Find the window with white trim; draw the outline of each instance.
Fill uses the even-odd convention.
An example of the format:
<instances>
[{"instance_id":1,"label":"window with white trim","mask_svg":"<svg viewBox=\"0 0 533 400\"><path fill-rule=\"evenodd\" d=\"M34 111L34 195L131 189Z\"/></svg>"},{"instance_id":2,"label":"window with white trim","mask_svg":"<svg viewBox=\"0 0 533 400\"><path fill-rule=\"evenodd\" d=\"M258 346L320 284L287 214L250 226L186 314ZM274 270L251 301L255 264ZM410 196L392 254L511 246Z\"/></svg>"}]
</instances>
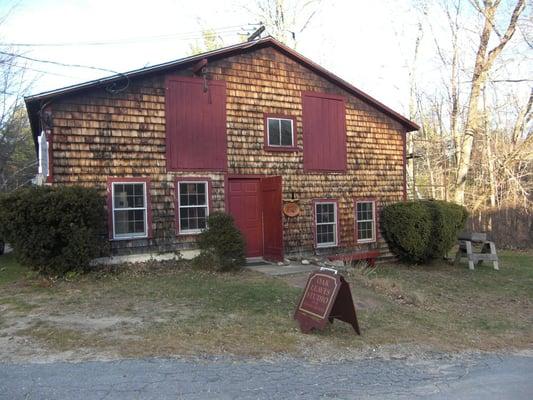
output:
<instances>
[{"instance_id":1,"label":"window with white trim","mask_svg":"<svg viewBox=\"0 0 533 400\"><path fill-rule=\"evenodd\" d=\"M281 118L267 117L267 126L268 146L277 147L294 147L294 124L292 119L286 118Z\"/></svg>"},{"instance_id":2,"label":"window with white trim","mask_svg":"<svg viewBox=\"0 0 533 400\"><path fill-rule=\"evenodd\" d=\"M147 225L147 205L146 182L112 182L112 196L113 236L115 239L140 238L148 236Z\"/></svg>"},{"instance_id":3,"label":"window with white trim","mask_svg":"<svg viewBox=\"0 0 533 400\"><path fill-rule=\"evenodd\" d=\"M356 213L357 235L357 242L359 243L372 242L376 240L375 223L375 201L356 201Z\"/></svg>"},{"instance_id":4,"label":"window with white trim","mask_svg":"<svg viewBox=\"0 0 533 400\"><path fill-rule=\"evenodd\" d=\"M38 157L38 173L43 175L45 177L49 177L49 144L47 136L44 130L39 137L38 135L38 150L39 148Z\"/></svg>"},{"instance_id":5,"label":"window with white trim","mask_svg":"<svg viewBox=\"0 0 533 400\"><path fill-rule=\"evenodd\" d=\"M183 233L192 234L199 233L207 227L207 218L209 214L208 189L208 182L204 181L182 181L178 183L179 233Z\"/></svg>"},{"instance_id":6,"label":"window with white trim","mask_svg":"<svg viewBox=\"0 0 533 400\"><path fill-rule=\"evenodd\" d=\"M337 245L337 202L331 202L321 201L315 203L315 215L316 237L316 241L317 247L332 247Z\"/></svg>"}]
</instances>

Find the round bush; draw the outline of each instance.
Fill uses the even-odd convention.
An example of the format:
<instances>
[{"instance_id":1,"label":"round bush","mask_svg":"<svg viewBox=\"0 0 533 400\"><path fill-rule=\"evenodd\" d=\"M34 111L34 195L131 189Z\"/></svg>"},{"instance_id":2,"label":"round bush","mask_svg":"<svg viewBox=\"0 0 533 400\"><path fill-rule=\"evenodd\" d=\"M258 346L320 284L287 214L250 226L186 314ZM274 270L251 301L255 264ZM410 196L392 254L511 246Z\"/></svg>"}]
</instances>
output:
<instances>
[{"instance_id":1,"label":"round bush","mask_svg":"<svg viewBox=\"0 0 533 400\"><path fill-rule=\"evenodd\" d=\"M245 262L245 243L241 232L237 229L231 216L222 212L214 212L208 216L208 228L199 235L198 244L201 250L200 260L212 259L217 269L221 271L228 271L241 269Z\"/></svg>"},{"instance_id":2,"label":"round bush","mask_svg":"<svg viewBox=\"0 0 533 400\"><path fill-rule=\"evenodd\" d=\"M421 261L425 260L431 233L431 215L428 209L422 204L415 202L391 204L383 208L381 222L384 231L384 235L388 243L391 250L402 259L413 261Z\"/></svg>"},{"instance_id":3,"label":"round bush","mask_svg":"<svg viewBox=\"0 0 533 400\"><path fill-rule=\"evenodd\" d=\"M417 262L424 262L430 259L442 258L456 242L458 233L463 229L468 215L465 208L455 204L442 201L425 200L421 201L404 202L392 204L384 207L382 213L381 225L383 229L384 236L388 243L389 247L400 259Z\"/></svg>"},{"instance_id":4,"label":"round bush","mask_svg":"<svg viewBox=\"0 0 533 400\"><path fill-rule=\"evenodd\" d=\"M103 254L106 216L103 197L96 190L79 187L52 187L43 186L22 189L0 196L0 234L12 247L19 261L42 273L60 275L70 271L87 269L91 259Z\"/></svg>"},{"instance_id":5,"label":"round bush","mask_svg":"<svg viewBox=\"0 0 533 400\"><path fill-rule=\"evenodd\" d=\"M430 210L432 218L432 230L431 239L428 245L427 258L431 258L435 259L444 257L457 241L458 233L463 230L468 216L466 209L462 206L444 201L429 200L421 202Z\"/></svg>"}]
</instances>

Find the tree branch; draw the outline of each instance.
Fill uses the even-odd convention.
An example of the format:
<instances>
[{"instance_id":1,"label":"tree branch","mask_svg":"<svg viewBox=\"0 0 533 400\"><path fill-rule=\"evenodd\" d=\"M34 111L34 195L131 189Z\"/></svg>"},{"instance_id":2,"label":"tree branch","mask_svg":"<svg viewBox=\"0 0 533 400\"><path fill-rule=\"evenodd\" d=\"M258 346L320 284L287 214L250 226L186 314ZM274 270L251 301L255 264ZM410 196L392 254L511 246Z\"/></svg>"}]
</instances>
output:
<instances>
[{"instance_id":1,"label":"tree branch","mask_svg":"<svg viewBox=\"0 0 533 400\"><path fill-rule=\"evenodd\" d=\"M525 0L518 0L516 5L514 9L508 26L505 33L501 38L499 43L496 47L489 51L487 58L488 65L491 65L496 58L500 53L515 33L518 19L525 7Z\"/></svg>"}]
</instances>

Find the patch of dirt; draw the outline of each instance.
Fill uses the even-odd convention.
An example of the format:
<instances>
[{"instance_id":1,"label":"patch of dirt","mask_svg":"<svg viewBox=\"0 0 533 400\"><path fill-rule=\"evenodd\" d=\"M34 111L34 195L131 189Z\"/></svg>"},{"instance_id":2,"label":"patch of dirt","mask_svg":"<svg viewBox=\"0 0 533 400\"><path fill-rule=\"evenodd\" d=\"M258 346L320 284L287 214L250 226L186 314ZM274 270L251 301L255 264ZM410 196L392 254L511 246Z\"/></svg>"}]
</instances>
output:
<instances>
[{"instance_id":1,"label":"patch of dirt","mask_svg":"<svg viewBox=\"0 0 533 400\"><path fill-rule=\"evenodd\" d=\"M118 316L87 317L86 315L74 314L62 316L48 316L40 320L43 321L52 323L55 325L62 327L67 327L71 329L96 331L103 330L119 326L124 327L130 325L142 324L142 319L138 318Z\"/></svg>"},{"instance_id":2,"label":"patch of dirt","mask_svg":"<svg viewBox=\"0 0 533 400\"><path fill-rule=\"evenodd\" d=\"M70 361L115 359L119 356L117 353L101 351L95 352L94 348L80 348L73 350L52 349L31 336L33 332L44 326L57 328L59 333L62 329L69 330L74 330L85 333L96 333L121 340L133 338L124 329L128 326L140 324L141 320L137 318L119 316L95 317L90 317L86 315L76 314L61 316L51 315L41 312L34 312L24 315L12 310L7 306L2 306L2 318L0 322L0 361L7 362L21 362L30 360L36 362Z\"/></svg>"},{"instance_id":3,"label":"patch of dirt","mask_svg":"<svg viewBox=\"0 0 533 400\"><path fill-rule=\"evenodd\" d=\"M99 342L108 343L124 343L132 341L138 342L143 339L135 333L150 324L167 321L167 315L176 320L176 309L160 302L146 302L146 308L141 304L136 304L126 310L121 310L116 314L109 314L114 309L107 310L108 314L102 314L81 309L76 312L69 312L70 305L62 310L55 309L51 310L45 300L36 295L31 300L27 299L23 302L15 302L0 304L0 362L21 362L30 360L34 362L97 360L115 359L121 357L118 352L108 351L109 346L100 347ZM81 338L89 345L72 350L69 341L69 335L73 336L76 341ZM57 343L54 347L50 345L48 337L54 338ZM186 318L189 313L183 312L178 316ZM189 309L191 314L195 311L191 308L184 307L185 310ZM31 307L31 311L21 308L21 304L26 308Z\"/></svg>"}]
</instances>

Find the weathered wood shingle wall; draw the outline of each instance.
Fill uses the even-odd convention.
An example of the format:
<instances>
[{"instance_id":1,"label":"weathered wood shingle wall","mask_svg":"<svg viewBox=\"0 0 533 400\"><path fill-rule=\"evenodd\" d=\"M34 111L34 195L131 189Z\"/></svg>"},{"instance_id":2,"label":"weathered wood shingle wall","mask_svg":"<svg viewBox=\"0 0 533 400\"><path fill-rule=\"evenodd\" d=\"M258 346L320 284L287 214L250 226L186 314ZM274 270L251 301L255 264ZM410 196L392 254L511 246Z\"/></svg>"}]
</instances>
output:
<instances>
[{"instance_id":1,"label":"weathered wood shingle wall","mask_svg":"<svg viewBox=\"0 0 533 400\"><path fill-rule=\"evenodd\" d=\"M340 245L338 249L329 249L322 252L343 252L357 247L354 235L354 199L358 197L374 197L381 204L401 200L403 195L403 129L398 122L315 74L290 58L271 48L264 48L247 54L235 56L210 63L207 68L210 79L225 80L227 84L228 174L282 175L283 179L283 196L299 198L303 211L299 217L284 219L284 244L286 253L313 252L312 199L331 197L339 200ZM117 254L145 250L147 246L160 250L194 247L194 237L175 235L175 180L177 176L209 176L212 180L213 197L212 203L215 210L224 210L224 173L167 172L165 156L165 75L131 81L127 90L116 94L107 93L102 87L52 103L53 131L53 167L54 183L93 186L105 191L107 177L141 176L150 178L154 239L114 242L113 246ZM346 97L347 155L348 169L346 173L308 173L303 171L303 152L282 153L264 151L264 113L295 115L298 147L303 147L302 122L302 91L315 91L337 94ZM190 70L172 72L180 75L193 76ZM382 238L377 245L386 250Z\"/></svg>"}]
</instances>

